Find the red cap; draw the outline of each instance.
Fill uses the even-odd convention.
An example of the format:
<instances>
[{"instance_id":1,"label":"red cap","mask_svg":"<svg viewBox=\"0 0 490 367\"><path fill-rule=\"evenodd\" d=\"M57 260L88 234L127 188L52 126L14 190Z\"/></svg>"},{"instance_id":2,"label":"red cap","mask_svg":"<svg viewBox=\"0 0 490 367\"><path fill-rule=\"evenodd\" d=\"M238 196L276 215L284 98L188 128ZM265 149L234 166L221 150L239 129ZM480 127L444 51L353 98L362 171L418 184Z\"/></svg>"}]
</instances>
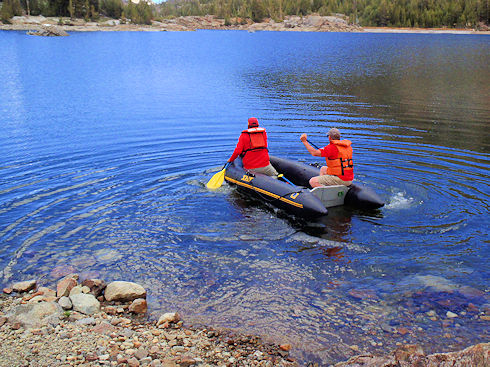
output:
<instances>
[{"instance_id":1,"label":"red cap","mask_svg":"<svg viewBox=\"0 0 490 367\"><path fill-rule=\"evenodd\" d=\"M258 127L259 126L258 119L254 117L250 117L248 120L248 127L250 128L254 127Z\"/></svg>"}]
</instances>

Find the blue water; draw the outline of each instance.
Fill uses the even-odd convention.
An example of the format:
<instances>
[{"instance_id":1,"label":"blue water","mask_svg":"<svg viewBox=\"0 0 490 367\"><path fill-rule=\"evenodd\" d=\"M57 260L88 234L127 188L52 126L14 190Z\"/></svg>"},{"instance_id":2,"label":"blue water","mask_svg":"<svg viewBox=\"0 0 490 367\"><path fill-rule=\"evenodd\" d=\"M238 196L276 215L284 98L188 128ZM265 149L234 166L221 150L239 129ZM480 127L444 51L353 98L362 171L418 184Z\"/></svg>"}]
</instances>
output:
<instances>
[{"instance_id":1,"label":"blue water","mask_svg":"<svg viewBox=\"0 0 490 367\"><path fill-rule=\"evenodd\" d=\"M488 324L480 316L490 313L488 217L490 157L490 37L482 35L427 35L216 31L178 32L113 32L75 33L63 38L30 37L21 32L0 31L0 286L35 277L48 286L68 272L109 280L132 280L147 287L151 318L167 311L180 311L187 324L198 323L261 335L267 340L293 344L292 355L303 364L313 360L326 365L360 352L385 353L401 343L420 343L427 352L456 350L489 339ZM305 222L242 195L226 184L217 191L207 191L205 184L230 156L249 116L256 116L268 132L270 153L311 163L319 161L308 154L298 138L305 131L316 145L327 144L326 131L335 126L354 144L357 181L374 189L388 204L382 209L371 213L336 207L320 223ZM459 315L449 320L446 311Z\"/></svg>"}]
</instances>

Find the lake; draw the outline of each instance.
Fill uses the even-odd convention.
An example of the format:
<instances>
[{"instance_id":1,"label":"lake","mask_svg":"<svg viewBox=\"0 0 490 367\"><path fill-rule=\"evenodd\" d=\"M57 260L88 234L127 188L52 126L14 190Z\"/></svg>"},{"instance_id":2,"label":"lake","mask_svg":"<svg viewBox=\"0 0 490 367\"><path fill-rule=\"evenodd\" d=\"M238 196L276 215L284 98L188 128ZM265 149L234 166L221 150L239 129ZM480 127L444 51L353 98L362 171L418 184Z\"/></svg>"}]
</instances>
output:
<instances>
[{"instance_id":1,"label":"lake","mask_svg":"<svg viewBox=\"0 0 490 367\"><path fill-rule=\"evenodd\" d=\"M427 353L457 350L489 339L489 323L480 317L490 313L489 275L490 75L490 36L476 35L260 32L233 31L72 33L68 38L27 37L23 32L0 31L0 286L36 277L44 285L52 285L68 271L106 280L132 280L147 288L151 319L164 312L180 311L186 324L204 324L262 336L265 340L293 344L292 355L303 364L313 361L325 366L361 352L386 353L401 343L419 343ZM366 212L342 207L330 209L328 216L314 223L291 217L259 201L248 198L226 184L216 191L208 191L204 185L229 157L250 116L256 116L268 132L270 153L274 155L311 163L321 161L309 155L299 138L304 131L316 145L326 145L328 128L337 127L353 143L356 181L374 189L387 203L381 210Z\"/></svg>"}]
</instances>

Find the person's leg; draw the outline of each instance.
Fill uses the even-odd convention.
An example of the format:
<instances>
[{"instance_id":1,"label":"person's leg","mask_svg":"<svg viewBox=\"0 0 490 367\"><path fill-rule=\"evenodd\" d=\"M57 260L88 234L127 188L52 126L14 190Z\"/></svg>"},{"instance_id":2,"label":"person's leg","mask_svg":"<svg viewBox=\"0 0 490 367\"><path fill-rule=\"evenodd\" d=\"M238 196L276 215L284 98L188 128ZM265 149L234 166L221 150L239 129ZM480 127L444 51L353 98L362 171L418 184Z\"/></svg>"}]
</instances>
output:
<instances>
[{"instance_id":1,"label":"person's leg","mask_svg":"<svg viewBox=\"0 0 490 367\"><path fill-rule=\"evenodd\" d=\"M319 178L322 176L327 175L327 166L321 166L320 171L320 176L316 176L311 178L309 181L309 183L312 188L322 186L329 186L319 182Z\"/></svg>"},{"instance_id":2,"label":"person's leg","mask_svg":"<svg viewBox=\"0 0 490 367\"><path fill-rule=\"evenodd\" d=\"M277 176L278 174L278 173L274 167L271 164L267 165L268 166L252 169L247 170L252 173L259 173L264 174L270 176Z\"/></svg>"},{"instance_id":3,"label":"person's leg","mask_svg":"<svg viewBox=\"0 0 490 367\"><path fill-rule=\"evenodd\" d=\"M314 176L316 177L312 177L309 181L310 186L313 188L322 186L318 181L318 180L320 176Z\"/></svg>"},{"instance_id":4,"label":"person's leg","mask_svg":"<svg viewBox=\"0 0 490 367\"><path fill-rule=\"evenodd\" d=\"M343 185L348 186L353 183L351 182L353 181L345 181L341 180L338 176L330 175L323 175L319 176L316 176L310 179L310 184L312 187L325 186Z\"/></svg>"}]
</instances>

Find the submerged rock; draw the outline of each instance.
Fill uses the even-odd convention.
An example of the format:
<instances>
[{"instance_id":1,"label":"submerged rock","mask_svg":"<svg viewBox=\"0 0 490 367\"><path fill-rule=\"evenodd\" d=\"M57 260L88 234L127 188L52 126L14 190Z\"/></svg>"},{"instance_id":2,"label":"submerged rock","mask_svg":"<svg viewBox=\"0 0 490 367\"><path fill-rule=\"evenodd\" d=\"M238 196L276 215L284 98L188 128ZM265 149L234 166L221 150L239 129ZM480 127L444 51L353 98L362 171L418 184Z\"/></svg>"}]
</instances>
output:
<instances>
[{"instance_id":1,"label":"submerged rock","mask_svg":"<svg viewBox=\"0 0 490 367\"><path fill-rule=\"evenodd\" d=\"M406 366L445 367L464 367L469 366L482 367L490 365L490 343L482 343L470 347L458 352L440 353L425 355L421 347L417 345L407 345L403 346L386 356L362 355L351 357L348 361L335 364L334 367L358 367L362 366L379 367Z\"/></svg>"},{"instance_id":2,"label":"submerged rock","mask_svg":"<svg viewBox=\"0 0 490 367\"><path fill-rule=\"evenodd\" d=\"M418 275L413 278L413 280L416 284L424 288L430 288L436 291L440 292L444 292L451 291L459 287L454 283L447 279L439 276L428 275L422 276L423 275Z\"/></svg>"}]
</instances>

